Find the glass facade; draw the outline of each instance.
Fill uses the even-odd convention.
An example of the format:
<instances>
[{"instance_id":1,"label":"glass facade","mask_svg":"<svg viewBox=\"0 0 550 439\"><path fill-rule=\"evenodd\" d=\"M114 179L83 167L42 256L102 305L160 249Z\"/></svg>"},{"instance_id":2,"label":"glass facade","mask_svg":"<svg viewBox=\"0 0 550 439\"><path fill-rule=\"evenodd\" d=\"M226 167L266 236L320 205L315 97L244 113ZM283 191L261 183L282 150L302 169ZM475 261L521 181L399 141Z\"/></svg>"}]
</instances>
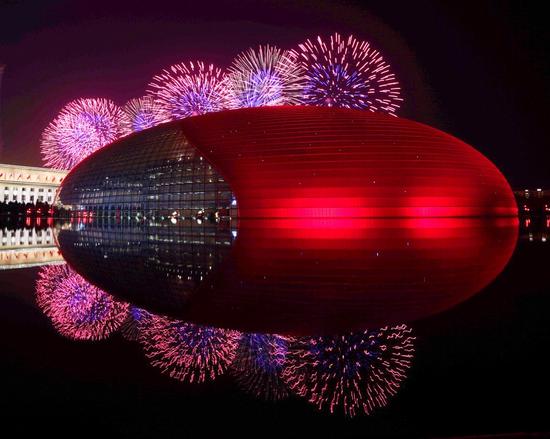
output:
<instances>
[{"instance_id":1,"label":"glass facade","mask_svg":"<svg viewBox=\"0 0 550 439\"><path fill-rule=\"evenodd\" d=\"M96 285L115 295L154 312L175 315L183 311L188 301L203 286L207 291L212 276L229 254L232 248L236 233L232 230L230 221L211 222L207 221L181 220L174 224L168 221L161 223L150 221L122 220L103 218L86 225L75 222L68 228L61 229L56 237L63 257L80 274ZM152 286L154 291L143 287Z\"/></svg>"},{"instance_id":2,"label":"glass facade","mask_svg":"<svg viewBox=\"0 0 550 439\"><path fill-rule=\"evenodd\" d=\"M224 180L187 140L177 125L164 125L135 135L131 135L101 150L77 166L66 178L59 193L59 201L74 210L83 211L99 216L177 216L187 218L193 218L203 216L228 216L234 199L231 189Z\"/></svg>"}]
</instances>

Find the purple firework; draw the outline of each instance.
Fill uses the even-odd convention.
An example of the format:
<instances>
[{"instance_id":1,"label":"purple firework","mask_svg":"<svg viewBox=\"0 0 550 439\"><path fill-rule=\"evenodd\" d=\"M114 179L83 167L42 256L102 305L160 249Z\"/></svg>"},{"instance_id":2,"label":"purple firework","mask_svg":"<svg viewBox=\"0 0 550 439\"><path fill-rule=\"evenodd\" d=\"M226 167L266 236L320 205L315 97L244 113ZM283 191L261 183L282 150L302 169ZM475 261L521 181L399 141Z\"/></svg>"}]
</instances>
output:
<instances>
[{"instance_id":1,"label":"purple firework","mask_svg":"<svg viewBox=\"0 0 550 439\"><path fill-rule=\"evenodd\" d=\"M192 383L199 383L214 379L225 372L234 359L240 334L236 331L209 327L188 323L159 316L152 315L145 325L140 326L140 340L144 348L146 356L150 359L152 365L161 369L162 372L180 381L186 381Z\"/></svg>"},{"instance_id":2,"label":"purple firework","mask_svg":"<svg viewBox=\"0 0 550 439\"><path fill-rule=\"evenodd\" d=\"M401 104L400 87L395 75L380 53L367 42L358 40L351 35L346 39L336 32L327 41L319 37L315 41L308 40L292 51L296 58L297 62L305 71L305 81L302 98L305 104L320 106L329 106L362 109L394 115Z\"/></svg>"},{"instance_id":3,"label":"purple firework","mask_svg":"<svg viewBox=\"0 0 550 439\"><path fill-rule=\"evenodd\" d=\"M111 295L90 284L66 265L41 267L36 290L36 296L37 304L51 321L58 332L66 337L77 340L97 340L106 338L120 327L127 317L128 311L128 304L115 300Z\"/></svg>"},{"instance_id":4,"label":"purple firework","mask_svg":"<svg viewBox=\"0 0 550 439\"><path fill-rule=\"evenodd\" d=\"M171 119L175 120L211 112L219 111L228 107L230 101L225 76L221 70L213 65L199 61L193 62L176 64L165 70L161 74L154 76L149 86L149 92L155 99L170 115Z\"/></svg>"},{"instance_id":5,"label":"purple firework","mask_svg":"<svg viewBox=\"0 0 550 439\"><path fill-rule=\"evenodd\" d=\"M147 323L152 316L152 314L145 310L134 305L130 305L128 314L127 318L120 328L120 332L125 339L129 341L138 341L140 334L140 328Z\"/></svg>"},{"instance_id":6,"label":"purple firework","mask_svg":"<svg viewBox=\"0 0 550 439\"><path fill-rule=\"evenodd\" d=\"M152 96L144 96L144 97L133 99L127 102L123 108L124 114L121 121L121 130L123 135L127 135L133 132L137 132L160 124L170 120L169 114L159 102L156 102Z\"/></svg>"},{"instance_id":7,"label":"purple firework","mask_svg":"<svg viewBox=\"0 0 550 439\"><path fill-rule=\"evenodd\" d=\"M288 396L288 387L281 377L290 338L278 335L260 334L243 334L239 343L236 357L231 366L231 370L238 384L248 393L264 399L274 401L283 399Z\"/></svg>"},{"instance_id":8,"label":"purple firework","mask_svg":"<svg viewBox=\"0 0 550 439\"><path fill-rule=\"evenodd\" d=\"M70 169L96 150L116 140L121 134L120 125L123 115L122 109L109 99L78 99L67 104L58 115L46 128L42 134L41 141L41 151L45 165L51 167L59 169Z\"/></svg>"},{"instance_id":9,"label":"purple firework","mask_svg":"<svg viewBox=\"0 0 550 439\"><path fill-rule=\"evenodd\" d=\"M267 45L261 46L256 50L251 49L238 55L233 62L229 69L228 82L232 98L232 107L237 108L291 104L299 104L302 91L302 80L303 70L295 60L291 52L286 52L276 47Z\"/></svg>"},{"instance_id":10,"label":"purple firework","mask_svg":"<svg viewBox=\"0 0 550 439\"><path fill-rule=\"evenodd\" d=\"M339 410L351 418L361 412L368 415L374 408L386 406L390 396L395 394L406 376L406 372L410 366L414 352L413 339L411 329L404 325L393 327L355 333L342 336L330 336L311 338L301 338L292 343L287 353L283 376L293 392L306 398L320 409L328 408L331 413Z\"/></svg>"}]
</instances>

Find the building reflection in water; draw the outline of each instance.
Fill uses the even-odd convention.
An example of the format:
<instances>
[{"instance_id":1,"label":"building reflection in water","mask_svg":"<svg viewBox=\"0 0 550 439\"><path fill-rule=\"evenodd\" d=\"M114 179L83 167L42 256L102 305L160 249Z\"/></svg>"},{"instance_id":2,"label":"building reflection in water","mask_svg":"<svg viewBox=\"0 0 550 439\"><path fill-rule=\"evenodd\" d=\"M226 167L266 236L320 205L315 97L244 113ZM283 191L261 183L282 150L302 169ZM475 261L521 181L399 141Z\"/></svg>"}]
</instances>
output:
<instances>
[{"instance_id":1,"label":"building reflection in water","mask_svg":"<svg viewBox=\"0 0 550 439\"><path fill-rule=\"evenodd\" d=\"M513 253L518 233L517 218L411 218L407 219L366 219L302 220L298 219L256 220L240 220L238 224L180 221L176 225L164 224L132 223L126 226L113 223L98 223L59 231L58 239L61 252L68 263L90 282L124 300L155 313L202 325L229 328L249 333L282 334L293 336L333 334L410 322L447 309L467 299L492 281L502 270Z\"/></svg>"},{"instance_id":2,"label":"building reflection in water","mask_svg":"<svg viewBox=\"0 0 550 439\"><path fill-rule=\"evenodd\" d=\"M203 383L227 375L243 390L257 398L276 401L293 394L303 398L320 410L352 417L386 406L401 386L414 357L412 328L404 324L449 308L471 296L493 280L505 266L517 243L518 219L448 218L444 219L242 220L237 224L176 220L176 224L96 222L59 229L57 237L61 252L71 266L42 268L37 288L38 303L60 333L75 339L101 339L116 331L128 340L139 342L148 361L162 373L185 383Z\"/></svg>"},{"instance_id":3,"label":"building reflection in water","mask_svg":"<svg viewBox=\"0 0 550 439\"><path fill-rule=\"evenodd\" d=\"M36 291L38 304L60 334L75 340L101 340L118 331L127 339L139 342L151 364L165 374L177 380L190 383L202 383L213 380L230 370L230 374L244 391L258 398L274 401L281 400L292 394L305 398L320 410L339 411L351 417L360 413L369 414L373 409L387 405L390 397L396 393L411 363L414 350L411 329L404 325L336 336L304 337L297 338L274 334L241 333L235 330L203 326L154 314L132 305L116 300L112 296L89 283L68 266L44 266L40 271Z\"/></svg>"},{"instance_id":4,"label":"building reflection in water","mask_svg":"<svg viewBox=\"0 0 550 439\"><path fill-rule=\"evenodd\" d=\"M173 225L169 223L165 224L132 222L128 224L112 222L86 224L76 223L69 229L60 231L57 237L61 249L65 249L64 257L80 274L99 287L135 305L160 314L179 317L189 304L190 300L200 287L216 270L230 252L234 238L227 223L215 225L208 223L199 224L195 221L187 220Z\"/></svg>"}]
</instances>

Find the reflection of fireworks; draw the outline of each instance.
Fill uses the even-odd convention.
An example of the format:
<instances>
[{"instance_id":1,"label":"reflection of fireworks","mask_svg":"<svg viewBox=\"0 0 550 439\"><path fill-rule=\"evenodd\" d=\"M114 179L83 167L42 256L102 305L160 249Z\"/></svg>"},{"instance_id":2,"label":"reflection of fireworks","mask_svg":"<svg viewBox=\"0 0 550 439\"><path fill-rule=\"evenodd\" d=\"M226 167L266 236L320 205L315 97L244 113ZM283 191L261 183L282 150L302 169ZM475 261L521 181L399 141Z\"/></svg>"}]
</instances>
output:
<instances>
[{"instance_id":1,"label":"reflection of fireworks","mask_svg":"<svg viewBox=\"0 0 550 439\"><path fill-rule=\"evenodd\" d=\"M58 332L67 337L78 340L96 340L103 339L119 328L126 318L128 311L128 304L116 301L112 296L85 281L82 277L65 265L43 267L40 271L36 292L38 305L49 318Z\"/></svg>"},{"instance_id":2,"label":"reflection of fireworks","mask_svg":"<svg viewBox=\"0 0 550 439\"><path fill-rule=\"evenodd\" d=\"M120 328L120 332L125 339L129 341L138 341L139 337L140 331L141 326L146 324L149 318L151 318L152 314L145 310L130 304L127 318Z\"/></svg>"},{"instance_id":3,"label":"reflection of fireworks","mask_svg":"<svg viewBox=\"0 0 550 439\"><path fill-rule=\"evenodd\" d=\"M289 339L279 335L245 334L241 338L237 351L237 355L231 367L234 376L241 387L246 391L258 397L273 401L285 398L288 394L287 386L281 378L281 374L286 355Z\"/></svg>"},{"instance_id":4,"label":"reflection of fireworks","mask_svg":"<svg viewBox=\"0 0 550 439\"><path fill-rule=\"evenodd\" d=\"M356 40L351 34L346 40L336 33L327 41L318 37L316 41L308 40L293 52L299 64L305 71L305 82L303 99L304 103L312 105L364 109L392 114L399 108L401 100L399 84L389 66L384 60L378 51L372 48L368 42Z\"/></svg>"},{"instance_id":5,"label":"reflection of fireworks","mask_svg":"<svg viewBox=\"0 0 550 439\"><path fill-rule=\"evenodd\" d=\"M154 77L149 85L150 92L174 120L224 109L228 104L228 93L225 76L220 69L211 64L206 65L202 62L193 62L176 64Z\"/></svg>"},{"instance_id":6,"label":"reflection of fireworks","mask_svg":"<svg viewBox=\"0 0 550 439\"><path fill-rule=\"evenodd\" d=\"M292 343L287 354L283 377L295 393L306 398L320 409L327 407L332 414L337 408L352 417L361 411L368 415L374 408L387 405L389 396L394 395L405 377L405 373L410 366L414 350L410 327L402 326L349 334L345 336L333 336L313 338L302 338Z\"/></svg>"},{"instance_id":7,"label":"reflection of fireworks","mask_svg":"<svg viewBox=\"0 0 550 439\"><path fill-rule=\"evenodd\" d=\"M121 121L121 126L122 134L125 135L152 127L170 120L169 115L159 103L155 101L153 97L149 96L145 96L140 98L132 99L123 107L124 115Z\"/></svg>"},{"instance_id":8,"label":"reflection of fireworks","mask_svg":"<svg viewBox=\"0 0 550 439\"><path fill-rule=\"evenodd\" d=\"M229 69L229 86L231 90L233 102L232 106L238 108L290 104L300 103L302 71L301 67L294 60L290 52L286 53L274 46L260 46L257 50L251 49L238 55Z\"/></svg>"},{"instance_id":9,"label":"reflection of fireworks","mask_svg":"<svg viewBox=\"0 0 550 439\"><path fill-rule=\"evenodd\" d=\"M201 326L158 316L152 316L142 328L140 336L146 355L150 360L152 365L160 368L162 372L178 380L198 383L214 379L225 372L234 359L240 334L236 331Z\"/></svg>"},{"instance_id":10,"label":"reflection of fireworks","mask_svg":"<svg viewBox=\"0 0 550 439\"><path fill-rule=\"evenodd\" d=\"M105 145L111 143L119 137L120 133L119 125L123 114L122 110L110 100L104 99L78 99L66 105L57 116L46 128L42 134L41 141L41 151L46 166L62 169L70 169L93 152Z\"/></svg>"}]
</instances>

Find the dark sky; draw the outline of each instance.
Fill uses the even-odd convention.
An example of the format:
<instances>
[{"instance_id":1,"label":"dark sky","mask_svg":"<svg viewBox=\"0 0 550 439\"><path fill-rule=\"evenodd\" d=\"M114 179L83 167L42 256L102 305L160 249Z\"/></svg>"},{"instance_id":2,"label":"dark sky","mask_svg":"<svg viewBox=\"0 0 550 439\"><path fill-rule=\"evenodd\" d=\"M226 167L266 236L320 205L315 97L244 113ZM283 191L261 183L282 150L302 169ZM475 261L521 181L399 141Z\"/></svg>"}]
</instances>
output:
<instances>
[{"instance_id":1,"label":"dark sky","mask_svg":"<svg viewBox=\"0 0 550 439\"><path fill-rule=\"evenodd\" d=\"M3 144L0 161L40 166L39 138L42 131L66 102L79 97L109 97L121 105L130 98L142 95L151 77L163 68L180 61L200 59L226 67L235 55L251 46L268 43L290 48L310 37L339 31L369 40L382 52L399 76L406 102L399 114L447 131L479 149L499 167L514 187L550 186L550 153L548 145L546 108L549 96L547 47L549 34L543 13L531 2L454 2L450 5L426 0L385 2L329 1L162 1L33 1L0 0L0 63L6 64L1 93L1 117Z\"/></svg>"}]
</instances>

